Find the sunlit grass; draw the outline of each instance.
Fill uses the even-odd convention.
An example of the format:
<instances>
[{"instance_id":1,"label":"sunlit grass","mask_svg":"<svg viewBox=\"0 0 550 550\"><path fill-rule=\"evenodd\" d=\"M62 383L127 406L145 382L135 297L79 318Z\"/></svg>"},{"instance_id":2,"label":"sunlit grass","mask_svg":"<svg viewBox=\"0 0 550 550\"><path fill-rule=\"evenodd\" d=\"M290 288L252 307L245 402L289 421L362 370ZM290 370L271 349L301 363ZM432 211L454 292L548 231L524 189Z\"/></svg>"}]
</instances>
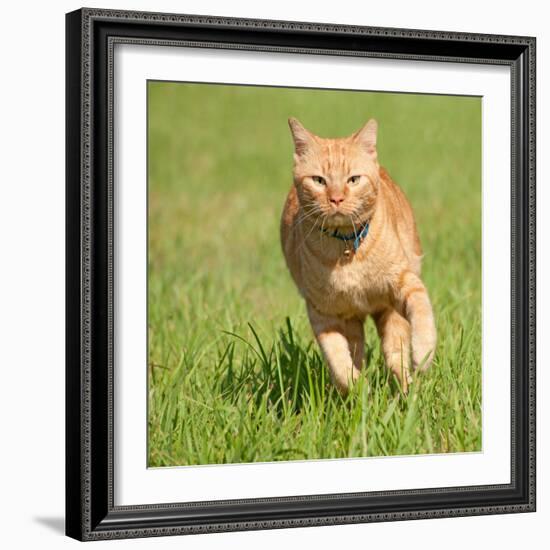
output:
<instances>
[{"instance_id":1,"label":"sunlit grass","mask_svg":"<svg viewBox=\"0 0 550 550\"><path fill-rule=\"evenodd\" d=\"M149 465L158 466L471 451L481 450L481 105L477 98L334 92L160 83L149 83ZM343 399L332 386L307 322L304 306L285 267L279 243L279 217L291 180L292 149L286 119L294 115L314 131L325 136L350 134L372 115L380 122L379 155L382 162L413 203L425 254L423 276L434 304L439 342L433 369L416 378L408 396L403 396L384 366L373 324L368 321L365 372L349 398Z\"/></svg>"}]
</instances>

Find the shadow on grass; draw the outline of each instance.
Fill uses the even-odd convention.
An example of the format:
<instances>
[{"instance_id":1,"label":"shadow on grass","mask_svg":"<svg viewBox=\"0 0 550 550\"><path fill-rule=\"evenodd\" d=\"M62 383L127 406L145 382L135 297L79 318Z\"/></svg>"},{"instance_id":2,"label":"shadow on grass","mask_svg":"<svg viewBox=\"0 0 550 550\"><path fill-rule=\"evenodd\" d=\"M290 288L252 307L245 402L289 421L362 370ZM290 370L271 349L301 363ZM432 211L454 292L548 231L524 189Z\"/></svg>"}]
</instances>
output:
<instances>
[{"instance_id":1,"label":"shadow on grass","mask_svg":"<svg viewBox=\"0 0 550 550\"><path fill-rule=\"evenodd\" d=\"M288 317L285 326L277 331L277 336L269 347L265 346L253 325L248 323L251 334L250 340L234 333L225 332L235 339L227 345L222 355L220 363L222 373L219 381L222 397L234 403L245 393L248 402L253 401L256 408L266 404L280 415L297 414L306 406L316 409L323 408L328 400L337 401L340 407L345 406L353 407L357 397L357 392L350 392L349 397L342 397L331 383L325 363L317 347L313 341L305 343L298 338ZM375 383L384 385L388 382L384 367L379 365L373 349L365 349L365 370L372 368L379 370ZM238 341L246 345L243 353L237 360L234 348Z\"/></svg>"},{"instance_id":2,"label":"shadow on grass","mask_svg":"<svg viewBox=\"0 0 550 550\"><path fill-rule=\"evenodd\" d=\"M281 414L295 414L300 412L306 403L314 407L325 401L329 393L334 393L330 386L327 372L322 358L312 342L306 344L298 339L288 317L285 326L278 331L277 336L269 348L265 346L253 325L249 323L252 338L248 339L234 333L226 333L236 339L228 344L223 355L223 376L220 382L224 398L235 402L244 391L248 400L252 400L257 408L264 402ZM245 343L245 352L237 362L234 354L236 341Z\"/></svg>"}]
</instances>

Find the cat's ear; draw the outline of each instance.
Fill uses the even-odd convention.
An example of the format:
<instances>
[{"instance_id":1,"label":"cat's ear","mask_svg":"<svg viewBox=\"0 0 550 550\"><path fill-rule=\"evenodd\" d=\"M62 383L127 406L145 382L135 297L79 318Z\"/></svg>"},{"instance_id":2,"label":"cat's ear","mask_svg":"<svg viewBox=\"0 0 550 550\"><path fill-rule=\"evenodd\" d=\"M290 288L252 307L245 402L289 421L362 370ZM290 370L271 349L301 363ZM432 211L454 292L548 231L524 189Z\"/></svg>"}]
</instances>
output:
<instances>
[{"instance_id":1,"label":"cat's ear","mask_svg":"<svg viewBox=\"0 0 550 550\"><path fill-rule=\"evenodd\" d=\"M375 160L377 157L377 148L376 146L377 142L378 122L374 119L370 119L364 126L353 135L353 140L360 144L369 155L371 155Z\"/></svg>"},{"instance_id":2,"label":"cat's ear","mask_svg":"<svg viewBox=\"0 0 550 550\"><path fill-rule=\"evenodd\" d=\"M292 117L288 119L288 123L293 137L295 147L295 151L297 155L303 154L309 147L315 143L315 139L314 135L310 132L296 119Z\"/></svg>"}]
</instances>

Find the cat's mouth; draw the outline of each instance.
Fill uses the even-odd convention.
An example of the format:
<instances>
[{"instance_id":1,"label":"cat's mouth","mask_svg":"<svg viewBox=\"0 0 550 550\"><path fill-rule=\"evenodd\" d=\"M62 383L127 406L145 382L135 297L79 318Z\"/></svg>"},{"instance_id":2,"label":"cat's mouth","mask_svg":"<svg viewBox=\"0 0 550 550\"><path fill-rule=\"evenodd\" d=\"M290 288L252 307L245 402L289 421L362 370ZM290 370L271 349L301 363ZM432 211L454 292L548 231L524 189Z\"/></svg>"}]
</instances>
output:
<instances>
[{"instance_id":1,"label":"cat's mouth","mask_svg":"<svg viewBox=\"0 0 550 550\"><path fill-rule=\"evenodd\" d=\"M353 216L349 214L345 214L341 212L333 212L328 215L326 219L326 225L331 228L349 227L353 226Z\"/></svg>"}]
</instances>

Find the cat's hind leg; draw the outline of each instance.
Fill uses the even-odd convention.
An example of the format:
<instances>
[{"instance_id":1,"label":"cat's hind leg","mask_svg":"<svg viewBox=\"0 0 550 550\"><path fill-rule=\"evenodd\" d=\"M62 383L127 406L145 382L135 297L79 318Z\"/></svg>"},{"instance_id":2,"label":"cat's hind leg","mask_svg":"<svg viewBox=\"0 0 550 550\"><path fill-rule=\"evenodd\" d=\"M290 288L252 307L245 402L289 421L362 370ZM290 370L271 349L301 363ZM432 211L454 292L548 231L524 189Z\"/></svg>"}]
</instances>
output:
<instances>
[{"instance_id":1,"label":"cat's hind leg","mask_svg":"<svg viewBox=\"0 0 550 550\"><path fill-rule=\"evenodd\" d=\"M307 307L309 319L314 333L329 367L329 371L334 384L341 393L345 395L359 376L362 364L364 351L364 341L363 322L357 319L347 320L322 314L308 303Z\"/></svg>"},{"instance_id":2,"label":"cat's hind leg","mask_svg":"<svg viewBox=\"0 0 550 550\"><path fill-rule=\"evenodd\" d=\"M386 365L394 374L398 380L404 393L408 392L408 386L411 382L410 369L411 339L411 327L409 323L398 311L391 307L389 307L373 316L381 342L381 346Z\"/></svg>"}]
</instances>

